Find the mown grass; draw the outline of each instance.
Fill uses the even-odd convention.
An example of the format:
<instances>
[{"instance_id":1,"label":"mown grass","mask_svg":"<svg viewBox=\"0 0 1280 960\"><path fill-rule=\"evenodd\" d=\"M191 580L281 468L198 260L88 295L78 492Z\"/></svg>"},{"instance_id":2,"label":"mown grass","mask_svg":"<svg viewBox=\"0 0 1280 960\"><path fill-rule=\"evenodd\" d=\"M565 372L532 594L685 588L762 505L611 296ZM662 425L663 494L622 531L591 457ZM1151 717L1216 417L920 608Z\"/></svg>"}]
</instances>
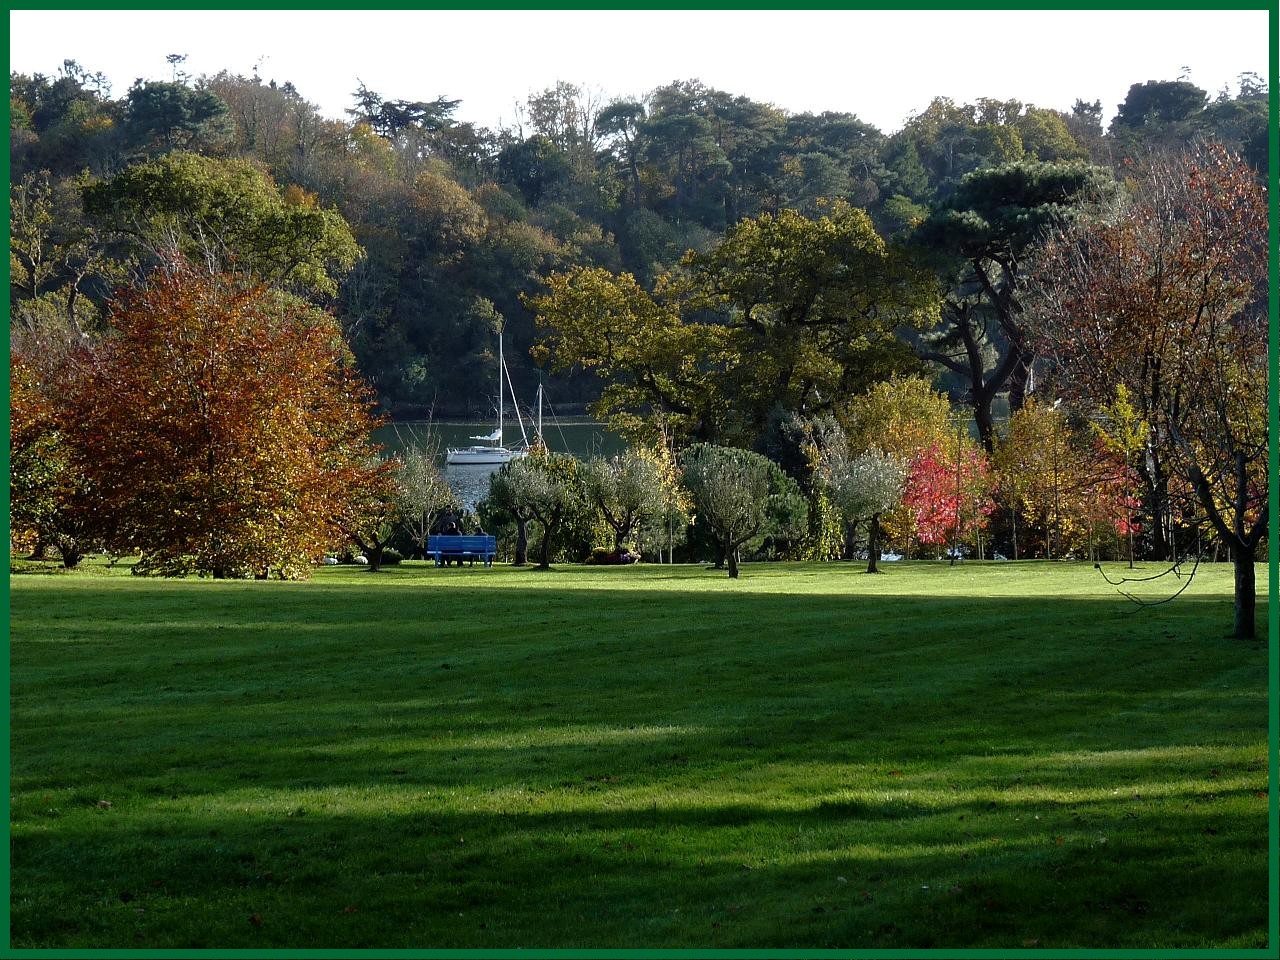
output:
<instances>
[{"instance_id":1,"label":"mown grass","mask_svg":"<svg viewBox=\"0 0 1280 960\"><path fill-rule=\"evenodd\" d=\"M1083 564L895 564L877 578L848 565L748 565L740 582L697 567L436 570L411 564L379 573L327 568L308 584L147 580L116 571L12 578L12 946L74 947L1262 947L1267 927L1266 644L1230 640L1230 568L1205 568L1176 603L1138 611Z\"/></svg>"}]
</instances>

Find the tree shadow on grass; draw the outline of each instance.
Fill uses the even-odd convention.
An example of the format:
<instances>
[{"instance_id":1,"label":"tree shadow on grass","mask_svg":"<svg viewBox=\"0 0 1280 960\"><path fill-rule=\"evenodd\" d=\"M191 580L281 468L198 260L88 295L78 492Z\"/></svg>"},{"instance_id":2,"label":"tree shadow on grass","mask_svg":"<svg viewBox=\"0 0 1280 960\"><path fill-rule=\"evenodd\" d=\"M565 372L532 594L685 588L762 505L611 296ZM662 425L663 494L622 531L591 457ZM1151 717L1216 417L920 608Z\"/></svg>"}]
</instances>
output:
<instances>
[{"instance_id":1,"label":"tree shadow on grass","mask_svg":"<svg viewBox=\"0 0 1280 960\"><path fill-rule=\"evenodd\" d=\"M1190 946L1264 935L1266 915L1266 857L1258 845L1256 816L1198 808L1128 820L1123 802L1090 813L1086 825L1035 805L958 803L936 808L867 801L794 810L742 803L688 808L590 809L561 812L418 810L363 816L332 814L312 806L236 815L230 801L218 815L166 810L108 812L60 830L56 845L25 832L14 839L14 945L221 947L245 946L528 947L712 946L719 947L918 947L1007 946Z\"/></svg>"}]
</instances>

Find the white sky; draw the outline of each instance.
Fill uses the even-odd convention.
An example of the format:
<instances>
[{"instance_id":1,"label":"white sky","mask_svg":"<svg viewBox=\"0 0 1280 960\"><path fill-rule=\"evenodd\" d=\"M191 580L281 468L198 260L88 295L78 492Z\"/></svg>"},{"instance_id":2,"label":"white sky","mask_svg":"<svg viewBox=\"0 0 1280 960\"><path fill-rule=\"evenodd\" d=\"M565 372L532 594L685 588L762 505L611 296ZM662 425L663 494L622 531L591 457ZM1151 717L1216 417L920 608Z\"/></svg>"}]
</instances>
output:
<instances>
[{"instance_id":1,"label":"white sky","mask_svg":"<svg viewBox=\"0 0 1280 960\"><path fill-rule=\"evenodd\" d=\"M565 79L609 96L640 95L661 84L684 78L794 111L846 111L890 133L939 94L963 103L985 96L1068 110L1077 98L1102 101L1107 123L1133 82L1176 79L1186 66L1191 80L1213 95L1245 70L1267 76L1267 11L801 11L10 11L10 70L53 74L67 58L110 77L114 96L122 96L135 78L170 79L167 53L189 54L184 69L194 76L226 69L249 76L256 62L264 80L290 81L327 116L343 117L359 79L386 99L429 100L441 95L463 101L454 117L492 128L512 121L515 102Z\"/></svg>"}]
</instances>

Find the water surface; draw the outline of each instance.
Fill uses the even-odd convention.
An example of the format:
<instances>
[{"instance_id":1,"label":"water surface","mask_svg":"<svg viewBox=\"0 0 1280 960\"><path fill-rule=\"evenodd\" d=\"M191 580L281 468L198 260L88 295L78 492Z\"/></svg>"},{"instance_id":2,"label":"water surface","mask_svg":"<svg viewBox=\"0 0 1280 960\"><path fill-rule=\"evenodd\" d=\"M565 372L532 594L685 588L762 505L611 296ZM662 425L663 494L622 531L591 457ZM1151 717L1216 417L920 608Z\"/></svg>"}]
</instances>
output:
<instances>
[{"instance_id":1,"label":"water surface","mask_svg":"<svg viewBox=\"0 0 1280 960\"><path fill-rule=\"evenodd\" d=\"M474 510L475 506L487 493L490 476L499 468L495 465L445 465L446 448L469 446L477 442L472 437L488 435L494 428L493 421L412 421L389 424L374 431L374 440L383 445L385 455L393 455L412 443L435 446L449 484L467 510ZM582 459L598 456L612 456L626 448L623 440L597 421L570 418L553 422L544 420L544 435L546 443L553 452L570 453ZM522 446L524 442L519 426L506 426L503 437L508 446ZM532 440L532 429L526 426L526 436Z\"/></svg>"}]
</instances>

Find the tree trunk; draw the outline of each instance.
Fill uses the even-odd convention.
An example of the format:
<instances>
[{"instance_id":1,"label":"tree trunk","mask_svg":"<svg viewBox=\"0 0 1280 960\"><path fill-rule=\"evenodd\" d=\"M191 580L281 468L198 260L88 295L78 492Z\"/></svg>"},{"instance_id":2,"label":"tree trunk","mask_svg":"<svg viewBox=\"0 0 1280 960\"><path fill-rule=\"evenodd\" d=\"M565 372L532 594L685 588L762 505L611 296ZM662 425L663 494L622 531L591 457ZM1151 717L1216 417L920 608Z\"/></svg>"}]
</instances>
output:
<instances>
[{"instance_id":1,"label":"tree trunk","mask_svg":"<svg viewBox=\"0 0 1280 960\"><path fill-rule=\"evenodd\" d=\"M552 536L554 532L556 524L550 524L543 523L543 535L539 547L539 558L538 569L546 570L550 568L550 559Z\"/></svg>"},{"instance_id":2,"label":"tree trunk","mask_svg":"<svg viewBox=\"0 0 1280 960\"><path fill-rule=\"evenodd\" d=\"M352 535L352 541L367 559L369 572L379 572L383 550L389 541L380 541L374 538L367 542L359 536Z\"/></svg>"},{"instance_id":3,"label":"tree trunk","mask_svg":"<svg viewBox=\"0 0 1280 960\"><path fill-rule=\"evenodd\" d=\"M844 533L842 555L843 560L850 561L854 559L855 545L856 524L852 522L846 522L844 526Z\"/></svg>"},{"instance_id":4,"label":"tree trunk","mask_svg":"<svg viewBox=\"0 0 1280 960\"><path fill-rule=\"evenodd\" d=\"M517 517L517 536L515 548L514 566L523 566L527 565L528 538L527 527L528 520Z\"/></svg>"},{"instance_id":5,"label":"tree trunk","mask_svg":"<svg viewBox=\"0 0 1280 960\"><path fill-rule=\"evenodd\" d=\"M735 579L739 577L738 562L738 548L726 541L724 550L728 566L728 577Z\"/></svg>"},{"instance_id":6,"label":"tree trunk","mask_svg":"<svg viewBox=\"0 0 1280 960\"><path fill-rule=\"evenodd\" d=\"M1234 600L1234 637L1241 639L1256 639L1256 598L1255 569L1253 551L1242 548L1239 544L1233 544L1235 593Z\"/></svg>"},{"instance_id":7,"label":"tree trunk","mask_svg":"<svg viewBox=\"0 0 1280 960\"><path fill-rule=\"evenodd\" d=\"M74 541L64 540L57 544L59 550L62 556L62 562L65 569L74 569L79 563L83 557L83 553Z\"/></svg>"},{"instance_id":8,"label":"tree trunk","mask_svg":"<svg viewBox=\"0 0 1280 960\"><path fill-rule=\"evenodd\" d=\"M1146 487L1148 512L1151 518L1151 553L1154 558L1164 560L1173 560L1167 535L1166 522L1168 495L1168 482L1163 466L1155 457L1148 454L1138 466L1139 474Z\"/></svg>"},{"instance_id":9,"label":"tree trunk","mask_svg":"<svg viewBox=\"0 0 1280 960\"><path fill-rule=\"evenodd\" d=\"M1191 458L1189 445L1174 431L1174 439L1188 455L1192 483L1201 505L1220 537L1229 545L1234 565L1234 636L1239 639L1256 639L1256 592L1254 554L1258 544L1268 528L1269 507L1264 501L1252 530L1246 526L1245 514L1250 502L1248 463L1245 452L1237 450L1235 454L1236 489L1232 505L1234 517L1224 517L1217 504L1213 488L1197 461Z\"/></svg>"},{"instance_id":10,"label":"tree trunk","mask_svg":"<svg viewBox=\"0 0 1280 960\"><path fill-rule=\"evenodd\" d=\"M1024 408L1026 399L1027 388L1030 381L1032 357L1024 347L1010 375L1008 382L1008 399L1010 414L1015 413Z\"/></svg>"},{"instance_id":11,"label":"tree trunk","mask_svg":"<svg viewBox=\"0 0 1280 960\"><path fill-rule=\"evenodd\" d=\"M879 513L870 517L868 535L868 560L867 573L876 573L880 572L878 568L881 553L880 546L880 530Z\"/></svg>"},{"instance_id":12,"label":"tree trunk","mask_svg":"<svg viewBox=\"0 0 1280 960\"><path fill-rule=\"evenodd\" d=\"M975 421L983 447L989 457L995 453L995 430L992 409L993 394L985 391L974 391L972 395L972 405Z\"/></svg>"},{"instance_id":13,"label":"tree trunk","mask_svg":"<svg viewBox=\"0 0 1280 960\"><path fill-rule=\"evenodd\" d=\"M636 145L628 139L627 144L627 154L632 184L633 194L633 207L637 209L641 206L641 191L640 178L638 170L637 155L638 151Z\"/></svg>"}]
</instances>

